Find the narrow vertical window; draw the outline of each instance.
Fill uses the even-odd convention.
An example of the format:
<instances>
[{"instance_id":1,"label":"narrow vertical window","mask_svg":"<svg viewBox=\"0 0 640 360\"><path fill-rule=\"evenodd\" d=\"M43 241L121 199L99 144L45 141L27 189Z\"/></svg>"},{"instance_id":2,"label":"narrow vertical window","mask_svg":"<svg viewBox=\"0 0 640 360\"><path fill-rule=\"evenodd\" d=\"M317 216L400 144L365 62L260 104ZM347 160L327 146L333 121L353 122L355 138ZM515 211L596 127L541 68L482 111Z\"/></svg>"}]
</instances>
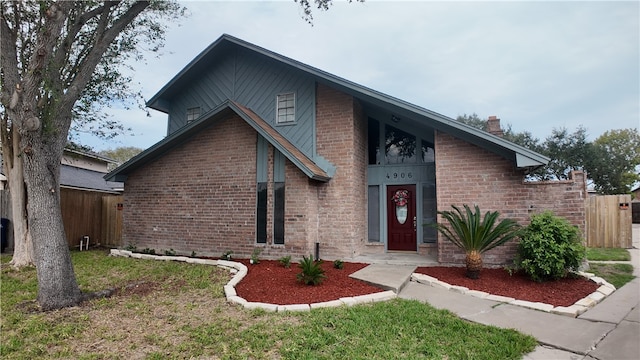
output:
<instances>
[{"instance_id":1,"label":"narrow vertical window","mask_svg":"<svg viewBox=\"0 0 640 360\"><path fill-rule=\"evenodd\" d=\"M436 204L436 190L435 183L425 183L422 187L422 214L423 236L423 243L435 243L437 238L437 232L435 228L430 225L437 223L436 222L437 207Z\"/></svg>"},{"instance_id":2,"label":"narrow vertical window","mask_svg":"<svg viewBox=\"0 0 640 360\"><path fill-rule=\"evenodd\" d=\"M257 243L267 243L267 182L259 182L257 185L257 201L256 240Z\"/></svg>"},{"instance_id":3,"label":"narrow vertical window","mask_svg":"<svg viewBox=\"0 0 640 360\"><path fill-rule=\"evenodd\" d=\"M267 243L267 218L268 208L267 204L268 192L268 176L267 172L268 154L268 145L266 140L258 134L256 151L257 155L256 171L257 175L256 200L256 243Z\"/></svg>"},{"instance_id":4,"label":"narrow vertical window","mask_svg":"<svg viewBox=\"0 0 640 360\"><path fill-rule=\"evenodd\" d=\"M435 160L434 145L431 143L424 140L422 140L422 163L431 163L435 162Z\"/></svg>"},{"instance_id":5,"label":"narrow vertical window","mask_svg":"<svg viewBox=\"0 0 640 360\"><path fill-rule=\"evenodd\" d=\"M192 122L196 120L199 116L200 117L201 112L200 107L193 107L187 109L187 124Z\"/></svg>"},{"instance_id":6,"label":"narrow vertical window","mask_svg":"<svg viewBox=\"0 0 640 360\"><path fill-rule=\"evenodd\" d=\"M372 185L368 187L368 242L380 242L380 213L379 190L379 185Z\"/></svg>"},{"instance_id":7,"label":"narrow vertical window","mask_svg":"<svg viewBox=\"0 0 640 360\"><path fill-rule=\"evenodd\" d=\"M368 123L368 165L377 165L381 164L380 147L380 130L379 121L369 118Z\"/></svg>"},{"instance_id":8,"label":"narrow vertical window","mask_svg":"<svg viewBox=\"0 0 640 360\"><path fill-rule=\"evenodd\" d=\"M285 182L275 182L274 185L274 244L284 244L285 220Z\"/></svg>"},{"instance_id":9,"label":"narrow vertical window","mask_svg":"<svg viewBox=\"0 0 640 360\"><path fill-rule=\"evenodd\" d=\"M273 244L284 244L285 240L285 171L286 159L283 154L276 150L274 150L273 179L274 183L273 190L274 211L273 216Z\"/></svg>"},{"instance_id":10,"label":"narrow vertical window","mask_svg":"<svg viewBox=\"0 0 640 360\"><path fill-rule=\"evenodd\" d=\"M276 124L290 124L295 123L295 93L287 93L283 94L277 95L277 99Z\"/></svg>"}]
</instances>

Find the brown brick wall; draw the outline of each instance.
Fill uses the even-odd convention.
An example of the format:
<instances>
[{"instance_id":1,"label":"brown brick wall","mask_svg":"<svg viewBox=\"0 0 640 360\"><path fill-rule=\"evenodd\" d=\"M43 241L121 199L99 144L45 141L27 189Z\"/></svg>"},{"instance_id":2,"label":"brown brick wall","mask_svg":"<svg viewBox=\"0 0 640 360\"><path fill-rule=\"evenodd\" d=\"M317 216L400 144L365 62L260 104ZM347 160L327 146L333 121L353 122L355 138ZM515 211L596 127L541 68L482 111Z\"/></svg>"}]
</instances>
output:
<instances>
[{"instance_id":1,"label":"brown brick wall","mask_svg":"<svg viewBox=\"0 0 640 360\"><path fill-rule=\"evenodd\" d=\"M123 244L135 244L139 249L152 248L159 252L172 248L182 254L190 254L193 250L199 255L218 256L231 249L236 257L248 257L256 246L262 249L261 257L275 259L289 254L295 259L313 253L316 241L320 243L321 257L326 259L347 258L360 251L366 237L366 121L361 108L352 97L323 86L318 86L317 99L317 153L338 167L334 178L327 183L311 180L287 159L285 169L285 245L273 245L273 169L274 149L270 144L268 152L267 244L255 244L256 183L256 132L240 118L235 116L215 124L129 176L126 184Z\"/></svg>"},{"instance_id":2,"label":"brown brick wall","mask_svg":"<svg viewBox=\"0 0 640 360\"><path fill-rule=\"evenodd\" d=\"M499 211L502 217L513 218L523 225L527 225L532 214L551 209L555 214L566 218L583 231L585 227L585 215L584 202L586 194L586 185L583 173L573 173L573 180L565 181L537 182L524 182L524 174L516 169L512 162L488 151L444 133L437 132L435 141L436 167L436 179L438 210L452 210L451 205L462 207L464 203L472 207L477 204L482 212L491 211ZM517 243L513 241L483 254L484 263L488 265L510 264L516 253ZM464 263L464 253L441 236L438 238L438 258L441 263Z\"/></svg>"},{"instance_id":3,"label":"brown brick wall","mask_svg":"<svg viewBox=\"0 0 640 360\"><path fill-rule=\"evenodd\" d=\"M366 172L366 119L361 108L352 97L323 85L317 85L316 119L317 153L335 165L337 170L334 176L328 183L318 184L318 242L320 243L321 257L330 259L350 257L359 253L364 245L367 231L366 210L367 183Z\"/></svg>"},{"instance_id":4,"label":"brown brick wall","mask_svg":"<svg viewBox=\"0 0 640 360\"><path fill-rule=\"evenodd\" d=\"M361 106L350 96L322 85L317 85L316 133L317 153L336 166L335 176L327 184L311 180L291 163L286 161L285 245L273 245L273 146L268 146L268 241L266 245L255 243L256 179L256 132L237 116L218 122L129 176L126 184L124 216L123 243L152 248L160 252L171 248L181 253L219 256L223 251L232 250L238 257L248 257L256 246L263 249L262 258L278 258L287 254L297 258L314 252L314 243L319 242L321 257L325 259L347 258L364 252L367 233L367 171L366 150L367 122ZM584 175L576 172L570 181L534 183L523 183L524 174L516 170L511 161L446 134L437 132L435 137L437 199L439 210L449 210L451 205L478 204L483 212L496 210L526 226L531 214L549 209L584 229L584 199L586 195ZM484 256L486 265L507 263L515 255L516 243L511 243L493 250ZM438 245L439 260L443 263L462 263L465 255L449 243L439 238Z\"/></svg>"},{"instance_id":5,"label":"brown brick wall","mask_svg":"<svg viewBox=\"0 0 640 360\"><path fill-rule=\"evenodd\" d=\"M185 143L173 149L156 160L131 174L127 180L124 203L123 244L135 244L139 249L152 248L160 252L171 248L183 254L189 254L194 250L197 254L219 256L224 250L232 250L237 253L251 253L255 242L256 174L256 132L239 117L234 116L209 127Z\"/></svg>"}]
</instances>

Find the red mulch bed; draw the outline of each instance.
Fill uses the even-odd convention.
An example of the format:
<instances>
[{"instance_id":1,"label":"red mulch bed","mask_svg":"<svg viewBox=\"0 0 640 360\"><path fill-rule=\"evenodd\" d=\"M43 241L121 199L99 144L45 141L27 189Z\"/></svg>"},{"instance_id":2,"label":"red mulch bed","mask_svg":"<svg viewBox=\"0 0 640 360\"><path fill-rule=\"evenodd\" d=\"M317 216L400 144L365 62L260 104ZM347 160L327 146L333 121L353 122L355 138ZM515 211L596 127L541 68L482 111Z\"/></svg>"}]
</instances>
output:
<instances>
[{"instance_id":1,"label":"red mulch bed","mask_svg":"<svg viewBox=\"0 0 640 360\"><path fill-rule=\"evenodd\" d=\"M322 266L327 277L320 285L312 286L296 282L296 276L300 271L297 263L292 263L290 268L284 268L278 261L262 260L258 265L250 265L248 260L233 260L244 263L248 268L248 274L236 287L237 295L251 302L261 302L281 305L300 304L308 304L336 300L342 297L358 296L383 291L383 290L348 276L368 265L363 263L345 263L342 270L334 269L331 261L324 262ZM472 289L528 301L546 303L555 306L569 306L597 290L598 284L583 278L569 278L551 282L537 283L520 273L510 275L505 269L483 269L478 280L473 280L466 277L464 268L448 267L419 267L416 272L428 275L450 284L462 286Z\"/></svg>"},{"instance_id":2,"label":"red mulch bed","mask_svg":"<svg viewBox=\"0 0 640 360\"><path fill-rule=\"evenodd\" d=\"M511 275L504 269L482 269L479 279L475 280L470 279L465 276L466 269L462 267L418 267L415 272L431 276L449 284L461 286L471 289L514 298L520 300L550 304L554 306L569 306L592 293L600 286L596 283L581 277L573 278L568 278L540 283L532 281L523 273L518 272Z\"/></svg>"},{"instance_id":3,"label":"red mulch bed","mask_svg":"<svg viewBox=\"0 0 640 360\"><path fill-rule=\"evenodd\" d=\"M384 291L361 281L349 277L349 275L367 266L369 264L357 263L344 263L344 269L333 269L333 262L327 261L322 264L326 277L322 283L314 286L306 285L296 281L296 275L301 272L297 263L292 263L290 268L283 267L278 261L266 260L261 260L259 264L252 265L246 260L233 260L245 264L248 268L248 273L235 288L238 295L250 302L261 302L281 305L300 304L308 304L336 300L342 297L358 296Z\"/></svg>"}]
</instances>

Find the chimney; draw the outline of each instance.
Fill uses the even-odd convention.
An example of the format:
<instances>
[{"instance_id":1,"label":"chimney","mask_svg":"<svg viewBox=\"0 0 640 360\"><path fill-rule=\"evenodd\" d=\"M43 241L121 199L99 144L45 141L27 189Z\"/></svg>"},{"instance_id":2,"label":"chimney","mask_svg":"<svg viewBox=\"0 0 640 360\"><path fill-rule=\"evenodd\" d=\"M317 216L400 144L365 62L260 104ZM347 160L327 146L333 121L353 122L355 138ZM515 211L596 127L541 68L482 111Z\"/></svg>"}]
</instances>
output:
<instances>
[{"instance_id":1,"label":"chimney","mask_svg":"<svg viewBox=\"0 0 640 360\"><path fill-rule=\"evenodd\" d=\"M487 122L485 130L486 131L496 136L502 137L503 136L503 132L500 125L500 119L495 116L489 116Z\"/></svg>"}]
</instances>

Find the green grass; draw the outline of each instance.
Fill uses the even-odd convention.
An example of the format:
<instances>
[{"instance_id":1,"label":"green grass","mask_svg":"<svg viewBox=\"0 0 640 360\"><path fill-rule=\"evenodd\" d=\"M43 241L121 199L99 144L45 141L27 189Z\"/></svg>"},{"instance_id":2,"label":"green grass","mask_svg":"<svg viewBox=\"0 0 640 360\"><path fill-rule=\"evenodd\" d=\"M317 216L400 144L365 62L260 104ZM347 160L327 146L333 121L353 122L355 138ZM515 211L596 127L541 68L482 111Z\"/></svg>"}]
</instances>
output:
<instances>
[{"instance_id":1,"label":"green grass","mask_svg":"<svg viewBox=\"0 0 640 360\"><path fill-rule=\"evenodd\" d=\"M6 264L8 257L2 256L1 282L0 357L4 359L27 359L31 358L124 359L133 358L156 359L199 358L242 359L388 359L395 358L418 359L518 359L535 348L536 342L534 338L509 330L475 324L461 320L451 313L415 301L399 300L358 306L316 310L303 313L272 313L261 310L248 311L225 302L222 287L229 279L228 271L214 267L181 263L110 257L101 251L73 252L72 257L79 284L84 291L93 291L113 287L121 288L128 284L153 284L153 291L145 293L132 292L105 299L95 300L81 306L47 313L33 311L36 294L36 275L34 269L12 270Z\"/></svg>"},{"instance_id":2,"label":"green grass","mask_svg":"<svg viewBox=\"0 0 640 360\"><path fill-rule=\"evenodd\" d=\"M399 358L424 359L517 359L535 347L536 343L534 339L511 330L506 330L462 321L448 311L438 310L417 301L396 300L364 306L346 307L335 309L324 309L301 315L305 324L296 329L291 329L283 348L283 354L285 359L395 359Z\"/></svg>"},{"instance_id":3,"label":"green grass","mask_svg":"<svg viewBox=\"0 0 640 360\"><path fill-rule=\"evenodd\" d=\"M588 271L604 279L608 282L616 287L616 289L621 287L636 277L632 275L633 271L633 266L629 264L610 264L590 263L590 268Z\"/></svg>"},{"instance_id":4,"label":"green grass","mask_svg":"<svg viewBox=\"0 0 640 360\"><path fill-rule=\"evenodd\" d=\"M620 248L587 248L587 259L590 261L630 261L631 258L628 250Z\"/></svg>"}]
</instances>

